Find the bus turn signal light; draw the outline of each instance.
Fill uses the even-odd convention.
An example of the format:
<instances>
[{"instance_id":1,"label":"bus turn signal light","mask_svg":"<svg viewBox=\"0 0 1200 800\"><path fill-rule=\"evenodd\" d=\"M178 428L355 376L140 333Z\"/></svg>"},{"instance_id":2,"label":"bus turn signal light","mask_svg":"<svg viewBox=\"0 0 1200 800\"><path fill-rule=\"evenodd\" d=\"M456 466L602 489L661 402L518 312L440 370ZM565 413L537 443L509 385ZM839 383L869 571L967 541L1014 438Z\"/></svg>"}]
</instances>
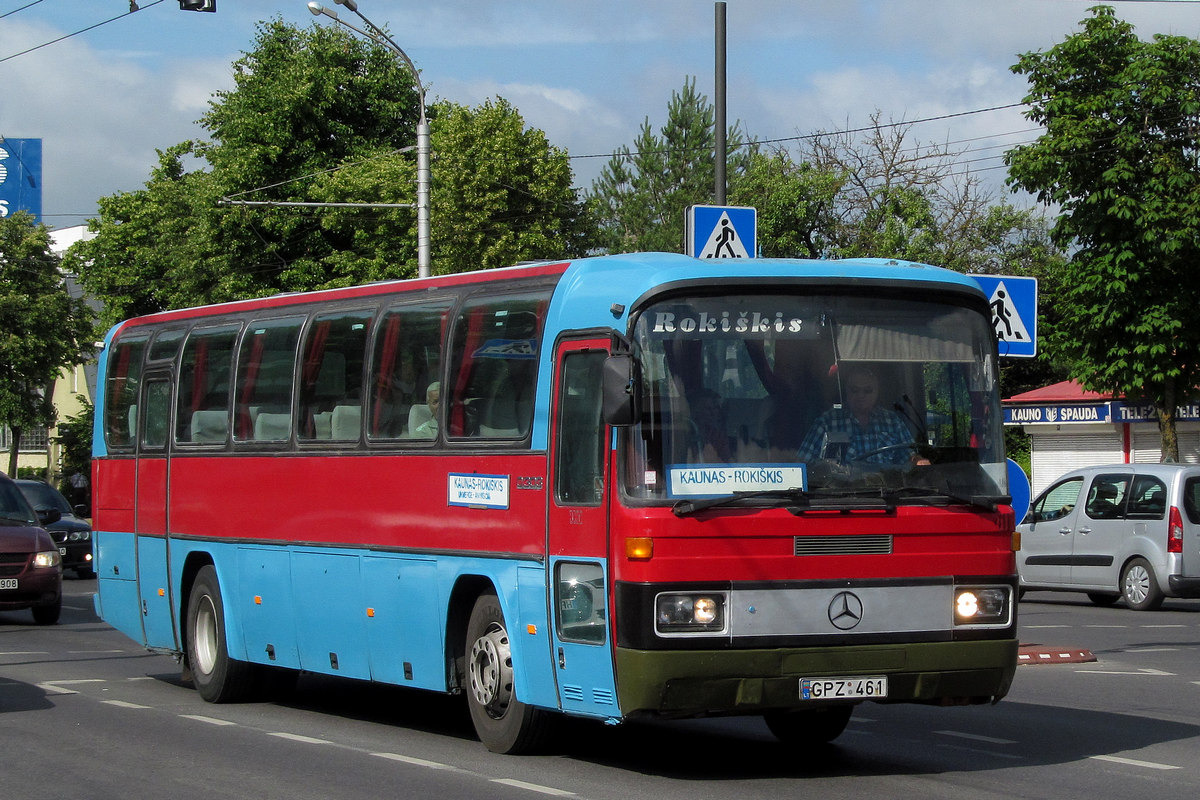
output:
<instances>
[{"instance_id":1,"label":"bus turn signal light","mask_svg":"<svg viewBox=\"0 0 1200 800\"><path fill-rule=\"evenodd\" d=\"M635 537L625 539L625 546L626 556L632 560L649 560L653 555L653 540L648 537Z\"/></svg>"}]
</instances>

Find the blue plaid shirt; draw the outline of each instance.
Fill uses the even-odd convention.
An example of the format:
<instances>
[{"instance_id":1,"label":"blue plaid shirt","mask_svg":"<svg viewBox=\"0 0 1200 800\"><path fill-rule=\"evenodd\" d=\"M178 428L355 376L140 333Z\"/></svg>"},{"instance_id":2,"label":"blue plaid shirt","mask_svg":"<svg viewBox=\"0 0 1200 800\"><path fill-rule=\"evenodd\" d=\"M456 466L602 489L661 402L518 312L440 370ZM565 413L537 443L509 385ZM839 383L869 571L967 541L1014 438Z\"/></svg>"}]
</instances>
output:
<instances>
[{"instance_id":1,"label":"blue plaid shirt","mask_svg":"<svg viewBox=\"0 0 1200 800\"><path fill-rule=\"evenodd\" d=\"M820 458L831 433L845 434L849 437L845 456L846 460L861 460L861 455L892 445L914 442L913 436L906 422L896 413L877 407L870 412L867 428L863 427L847 408L834 408L822 414L815 422L802 443L798 453L798 461L810 462ZM865 460L874 463L907 463L913 454L910 449L898 448L891 451L875 454Z\"/></svg>"}]
</instances>

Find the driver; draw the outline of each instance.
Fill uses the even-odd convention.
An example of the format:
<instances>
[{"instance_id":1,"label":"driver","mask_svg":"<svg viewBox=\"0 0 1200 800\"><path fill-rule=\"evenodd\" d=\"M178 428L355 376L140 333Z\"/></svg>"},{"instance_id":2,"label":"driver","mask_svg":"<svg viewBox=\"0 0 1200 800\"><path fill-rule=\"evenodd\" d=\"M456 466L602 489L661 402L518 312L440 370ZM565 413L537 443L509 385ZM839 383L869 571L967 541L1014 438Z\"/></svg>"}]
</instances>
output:
<instances>
[{"instance_id":1,"label":"driver","mask_svg":"<svg viewBox=\"0 0 1200 800\"><path fill-rule=\"evenodd\" d=\"M893 411L878 407L879 381L874 372L866 366L852 366L843 371L847 402L841 407L835 407L820 415L808 432L798 451L798 459L802 462L812 462L820 458L836 458L847 461L864 460L873 463L896 464L909 462L914 454L911 448L897 445L913 445L913 439L910 429L902 417ZM841 452L833 453L830 444L842 444Z\"/></svg>"}]
</instances>

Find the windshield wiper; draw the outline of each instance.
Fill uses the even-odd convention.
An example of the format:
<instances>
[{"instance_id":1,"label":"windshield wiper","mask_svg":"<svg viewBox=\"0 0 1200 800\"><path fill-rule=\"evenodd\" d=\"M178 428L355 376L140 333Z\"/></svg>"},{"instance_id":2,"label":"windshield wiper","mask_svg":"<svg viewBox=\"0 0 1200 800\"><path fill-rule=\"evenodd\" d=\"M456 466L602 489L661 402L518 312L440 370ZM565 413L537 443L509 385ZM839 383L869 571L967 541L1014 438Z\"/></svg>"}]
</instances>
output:
<instances>
[{"instance_id":1,"label":"windshield wiper","mask_svg":"<svg viewBox=\"0 0 1200 800\"><path fill-rule=\"evenodd\" d=\"M672 511L675 515L681 517L696 513L707 509L734 504L740 501L753 498L768 497L800 502L806 498L808 493L798 487L789 489L772 489L749 491L741 491L722 496L693 500L680 500L673 505Z\"/></svg>"},{"instance_id":2,"label":"windshield wiper","mask_svg":"<svg viewBox=\"0 0 1200 800\"><path fill-rule=\"evenodd\" d=\"M22 526L28 526L34 524L29 520L21 516L16 516L5 514L0 514L0 521L7 522L17 523Z\"/></svg>"},{"instance_id":3,"label":"windshield wiper","mask_svg":"<svg viewBox=\"0 0 1200 800\"><path fill-rule=\"evenodd\" d=\"M878 488L819 490L804 490L797 488L734 492L730 495L694 500L681 500L672 507L674 515L682 517L708 509L732 505L747 499L764 498L779 499L792 513L802 513L806 511L833 510L847 511L860 510L894 510L895 504L888 494Z\"/></svg>"},{"instance_id":4,"label":"windshield wiper","mask_svg":"<svg viewBox=\"0 0 1200 800\"><path fill-rule=\"evenodd\" d=\"M1011 504L1011 497L1007 495L967 495L933 487L921 486L913 486L894 489L887 491L893 502L900 499L921 502L928 505L961 504L985 509L994 513L999 504Z\"/></svg>"}]
</instances>

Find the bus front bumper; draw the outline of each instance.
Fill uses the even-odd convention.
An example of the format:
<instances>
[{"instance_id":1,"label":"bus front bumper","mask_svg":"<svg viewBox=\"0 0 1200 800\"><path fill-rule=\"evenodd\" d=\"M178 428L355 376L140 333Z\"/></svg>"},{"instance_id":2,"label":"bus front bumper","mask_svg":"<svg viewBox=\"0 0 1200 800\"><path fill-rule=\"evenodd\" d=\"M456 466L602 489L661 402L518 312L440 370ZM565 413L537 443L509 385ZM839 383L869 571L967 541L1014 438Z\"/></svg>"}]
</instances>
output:
<instances>
[{"instance_id":1,"label":"bus front bumper","mask_svg":"<svg viewBox=\"0 0 1200 800\"><path fill-rule=\"evenodd\" d=\"M814 702L800 698L800 681L807 678L887 676L889 693L880 702L906 702L951 705L994 702L1007 694L1016 670L1018 642L1014 639L976 641L754 650L728 650L652 651L618 648L616 663L618 698L624 716L648 714L670 717L753 714L806 707Z\"/></svg>"}]
</instances>

